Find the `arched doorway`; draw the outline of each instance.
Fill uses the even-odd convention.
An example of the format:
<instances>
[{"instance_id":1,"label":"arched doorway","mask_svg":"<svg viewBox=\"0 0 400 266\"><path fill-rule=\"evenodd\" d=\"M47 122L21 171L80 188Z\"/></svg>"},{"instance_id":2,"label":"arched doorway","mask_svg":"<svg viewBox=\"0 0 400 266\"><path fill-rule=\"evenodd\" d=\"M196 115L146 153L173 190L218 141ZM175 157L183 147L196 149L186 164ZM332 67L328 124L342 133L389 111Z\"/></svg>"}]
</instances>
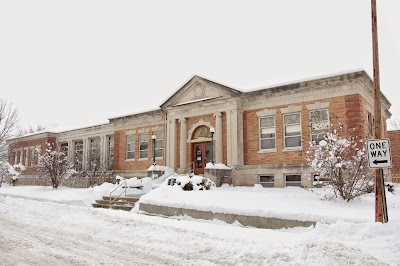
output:
<instances>
[{"instance_id":1,"label":"arched doorway","mask_svg":"<svg viewBox=\"0 0 400 266\"><path fill-rule=\"evenodd\" d=\"M194 163L194 174L199 175L204 173L204 169L207 163L211 161L211 141L209 140L210 136L210 131L209 127L202 125L195 129L192 136L192 159Z\"/></svg>"}]
</instances>

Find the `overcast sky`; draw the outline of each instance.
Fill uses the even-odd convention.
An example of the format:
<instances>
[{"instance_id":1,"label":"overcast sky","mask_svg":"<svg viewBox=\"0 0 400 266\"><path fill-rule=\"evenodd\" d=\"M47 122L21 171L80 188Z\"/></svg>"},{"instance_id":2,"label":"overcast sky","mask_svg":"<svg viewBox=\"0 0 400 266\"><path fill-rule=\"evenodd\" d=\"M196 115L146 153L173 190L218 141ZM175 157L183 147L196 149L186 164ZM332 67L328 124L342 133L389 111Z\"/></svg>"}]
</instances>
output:
<instances>
[{"instance_id":1,"label":"overcast sky","mask_svg":"<svg viewBox=\"0 0 400 266\"><path fill-rule=\"evenodd\" d=\"M217 1L213 0L191 1L150 1L70 1L37 1L0 0L0 98L6 98L19 108L22 125L57 125L65 127L81 127L107 122L107 118L156 108L195 74L239 90L251 90L310 78L363 69L372 77L371 13L369 0L341 0ZM381 89L392 104L391 111L394 117L400 118L399 86L400 38L399 0L377 0L381 76Z\"/></svg>"}]
</instances>

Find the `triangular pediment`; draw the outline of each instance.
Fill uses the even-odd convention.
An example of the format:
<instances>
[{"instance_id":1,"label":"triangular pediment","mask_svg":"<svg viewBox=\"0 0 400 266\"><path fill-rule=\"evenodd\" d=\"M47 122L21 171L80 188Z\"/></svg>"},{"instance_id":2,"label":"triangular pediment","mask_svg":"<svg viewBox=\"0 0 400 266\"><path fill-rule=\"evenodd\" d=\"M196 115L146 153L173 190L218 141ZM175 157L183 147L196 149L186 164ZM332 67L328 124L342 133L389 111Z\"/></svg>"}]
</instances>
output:
<instances>
[{"instance_id":1,"label":"triangular pediment","mask_svg":"<svg viewBox=\"0 0 400 266\"><path fill-rule=\"evenodd\" d=\"M195 76L179 89L161 105L161 108L172 107L178 106L211 100L215 99L231 97L240 95L242 93L239 91L214 82L200 77L199 76Z\"/></svg>"}]
</instances>

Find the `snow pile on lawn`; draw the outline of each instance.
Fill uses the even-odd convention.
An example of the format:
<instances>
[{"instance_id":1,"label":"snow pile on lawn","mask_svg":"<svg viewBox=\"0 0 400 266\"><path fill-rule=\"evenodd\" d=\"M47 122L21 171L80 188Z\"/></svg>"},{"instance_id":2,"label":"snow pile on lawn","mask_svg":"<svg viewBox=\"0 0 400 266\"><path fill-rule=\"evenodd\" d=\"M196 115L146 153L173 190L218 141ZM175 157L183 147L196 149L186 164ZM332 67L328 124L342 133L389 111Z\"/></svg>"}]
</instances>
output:
<instances>
[{"instance_id":1,"label":"snow pile on lawn","mask_svg":"<svg viewBox=\"0 0 400 266\"><path fill-rule=\"evenodd\" d=\"M161 171L165 173L159 177L155 178L151 178L147 177L141 178L134 177L126 179L120 176L116 176L117 184L117 185L122 183L120 182L126 181L127 185L127 194L135 194L139 195L141 194L145 194L152 190L155 187L157 187L164 182L167 177L171 176L174 172L174 170L168 167L164 166L153 165L147 170L150 171ZM136 187L138 188L133 188Z\"/></svg>"},{"instance_id":2,"label":"snow pile on lawn","mask_svg":"<svg viewBox=\"0 0 400 266\"><path fill-rule=\"evenodd\" d=\"M67 204L71 205L84 206L90 206L95 200L99 199L103 196L109 195L110 191L116 186L110 183L104 183L100 186L96 186L92 188L83 188L77 189L65 187L60 187L56 189L49 186L9 186L0 188L0 195L7 196L36 200L46 202L51 202Z\"/></svg>"},{"instance_id":3,"label":"snow pile on lawn","mask_svg":"<svg viewBox=\"0 0 400 266\"><path fill-rule=\"evenodd\" d=\"M22 198L31 199L48 202L62 203L66 204L82 206L89 206L96 201L95 200L100 199L104 196L109 196L111 191L112 191L120 184L103 183L102 185L91 188L80 188L76 189L67 187L60 187L56 189L48 186L9 186L4 184L0 189L0 195ZM172 169L168 168L164 168L165 174L158 178L153 180L154 179L146 177L140 179L136 177L125 179L119 176L115 178L121 182L126 179L127 185L127 194L135 194L139 195L144 194L152 190L153 186L156 184L160 184L165 181L165 176L169 175ZM118 188L114 194L119 194L123 188ZM142 187L141 189L130 187Z\"/></svg>"},{"instance_id":4,"label":"snow pile on lawn","mask_svg":"<svg viewBox=\"0 0 400 266\"><path fill-rule=\"evenodd\" d=\"M184 191L173 186L162 185L157 189L155 189L140 198L139 203L143 203L161 206L192 209L222 213L227 213L243 215L282 218L302 221L333 222L340 220L355 222L374 221L374 204L375 198L373 193L368 194L349 202L339 199L329 201L322 199L318 192L324 191L321 189L313 189L314 192L299 188L292 187L280 188L264 188L260 186L248 187L234 187L224 186L210 190L198 191ZM387 203L389 216L389 220L400 220L400 192L395 195L391 193L387 193Z\"/></svg>"}]
</instances>

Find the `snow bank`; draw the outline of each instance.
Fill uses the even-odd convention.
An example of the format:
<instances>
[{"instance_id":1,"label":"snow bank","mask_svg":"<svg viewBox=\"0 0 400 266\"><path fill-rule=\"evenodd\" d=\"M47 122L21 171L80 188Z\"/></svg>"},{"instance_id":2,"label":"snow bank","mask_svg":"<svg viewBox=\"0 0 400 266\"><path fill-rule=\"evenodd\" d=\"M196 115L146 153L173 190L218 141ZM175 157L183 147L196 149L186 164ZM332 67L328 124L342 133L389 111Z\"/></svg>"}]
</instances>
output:
<instances>
[{"instance_id":1,"label":"snow bank","mask_svg":"<svg viewBox=\"0 0 400 266\"><path fill-rule=\"evenodd\" d=\"M102 196L107 196L114 187L114 185L110 183L104 183L100 186L96 186L92 188L82 188L78 189L65 187L60 187L55 189L49 186L2 186L0 189L0 195L36 200L46 202L51 202L58 203L81 206L89 206L97 200L102 198Z\"/></svg>"},{"instance_id":2,"label":"snow bank","mask_svg":"<svg viewBox=\"0 0 400 266\"><path fill-rule=\"evenodd\" d=\"M374 221L374 202L375 198L373 193L365 195L348 203L342 199L330 200L324 200L325 193L323 189L314 189L309 191L304 189L291 187L281 188L266 188L258 186L250 187L232 187L226 186L204 191L184 191L173 186L161 186L140 198L139 203L142 203L179 208L195 209L214 212L266 217L272 217L305 221L312 221L332 223L339 220L357 222ZM396 220L400 220L400 195L394 195L387 192L387 202L390 221Z\"/></svg>"}]
</instances>

